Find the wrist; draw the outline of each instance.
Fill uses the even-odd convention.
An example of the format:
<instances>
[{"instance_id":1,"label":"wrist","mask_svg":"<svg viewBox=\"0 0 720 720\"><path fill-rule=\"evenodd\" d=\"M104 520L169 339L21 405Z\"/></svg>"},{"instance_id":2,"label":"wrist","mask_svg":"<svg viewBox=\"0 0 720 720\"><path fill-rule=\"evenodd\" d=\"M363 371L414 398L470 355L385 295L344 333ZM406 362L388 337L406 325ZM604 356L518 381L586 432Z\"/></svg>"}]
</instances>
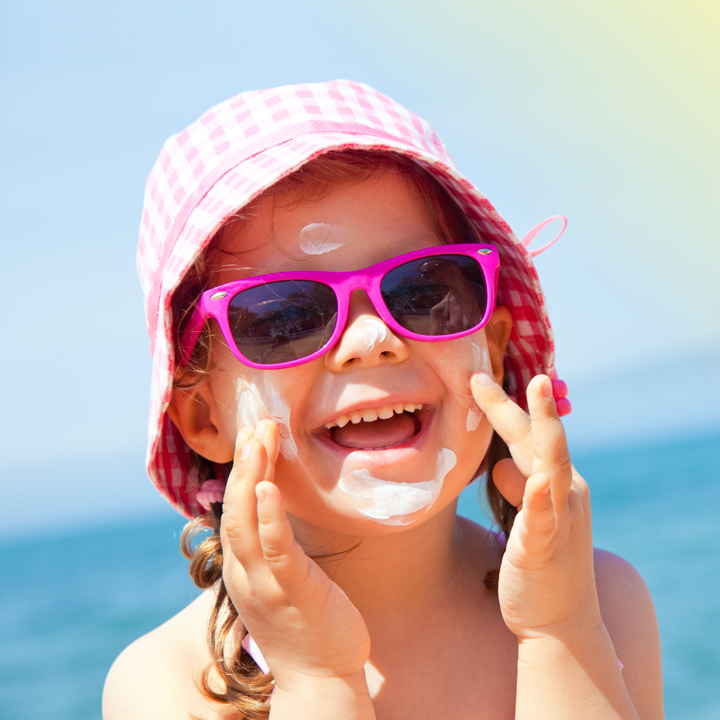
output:
<instances>
[{"instance_id":1,"label":"wrist","mask_svg":"<svg viewBox=\"0 0 720 720\"><path fill-rule=\"evenodd\" d=\"M283 678L283 682L278 684L274 693L271 709L271 720L279 720L286 717L296 720L369 720L375 720L374 708L370 697L364 672L340 677L334 676L325 677L294 674L289 677Z\"/></svg>"},{"instance_id":2,"label":"wrist","mask_svg":"<svg viewBox=\"0 0 720 720\"><path fill-rule=\"evenodd\" d=\"M637 720L637 716L623 679L614 647L604 624L601 622L573 628L563 627L540 636L520 639L518 650L518 679L515 717L519 720L542 717L575 718L617 718L623 720Z\"/></svg>"},{"instance_id":3,"label":"wrist","mask_svg":"<svg viewBox=\"0 0 720 720\"><path fill-rule=\"evenodd\" d=\"M577 602L577 610L569 614L561 620L542 625L536 625L532 627L524 627L520 630L515 631L519 643L547 638L566 639L574 639L605 631L596 593L594 592L587 599Z\"/></svg>"}]
</instances>

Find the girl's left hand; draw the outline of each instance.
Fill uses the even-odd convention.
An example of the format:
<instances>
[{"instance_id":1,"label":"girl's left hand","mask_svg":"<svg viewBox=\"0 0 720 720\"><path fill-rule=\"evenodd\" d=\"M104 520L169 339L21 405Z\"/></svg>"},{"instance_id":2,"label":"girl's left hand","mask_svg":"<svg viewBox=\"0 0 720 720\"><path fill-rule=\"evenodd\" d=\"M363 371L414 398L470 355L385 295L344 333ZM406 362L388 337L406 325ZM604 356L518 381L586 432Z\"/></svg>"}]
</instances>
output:
<instances>
[{"instance_id":1,"label":"girl's left hand","mask_svg":"<svg viewBox=\"0 0 720 720\"><path fill-rule=\"evenodd\" d=\"M589 488L571 464L564 429L557 413L550 379L543 375L534 377L527 389L529 415L513 402L489 374L482 372L473 376L471 386L476 402L510 449L512 459L501 460L495 467L492 478L498 489L509 502L519 508L501 565L498 591L501 609L507 626L520 640L562 634L565 629L572 632L601 625L601 620L594 574Z\"/></svg>"}]
</instances>

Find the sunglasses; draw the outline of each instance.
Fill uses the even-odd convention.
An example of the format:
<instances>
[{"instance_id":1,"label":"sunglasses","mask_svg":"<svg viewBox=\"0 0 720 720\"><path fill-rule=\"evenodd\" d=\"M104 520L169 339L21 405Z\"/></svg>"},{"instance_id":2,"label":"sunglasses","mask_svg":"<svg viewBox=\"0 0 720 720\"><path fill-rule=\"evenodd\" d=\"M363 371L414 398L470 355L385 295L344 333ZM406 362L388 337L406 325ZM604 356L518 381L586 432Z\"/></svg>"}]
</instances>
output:
<instances>
[{"instance_id":1,"label":"sunglasses","mask_svg":"<svg viewBox=\"0 0 720 720\"><path fill-rule=\"evenodd\" d=\"M271 369L288 368L309 362L329 351L341 337L347 321L351 292L360 289L367 293L377 313L391 331L409 340L436 341L460 338L476 331L487 323L495 307L500 258L494 245L483 244L457 244L430 248L401 255L361 270L348 272L310 272L298 271L261 275L231 282L205 291L190 319L180 343L181 364L186 365L208 318L215 318L229 348L239 361L252 368Z\"/></svg>"}]
</instances>

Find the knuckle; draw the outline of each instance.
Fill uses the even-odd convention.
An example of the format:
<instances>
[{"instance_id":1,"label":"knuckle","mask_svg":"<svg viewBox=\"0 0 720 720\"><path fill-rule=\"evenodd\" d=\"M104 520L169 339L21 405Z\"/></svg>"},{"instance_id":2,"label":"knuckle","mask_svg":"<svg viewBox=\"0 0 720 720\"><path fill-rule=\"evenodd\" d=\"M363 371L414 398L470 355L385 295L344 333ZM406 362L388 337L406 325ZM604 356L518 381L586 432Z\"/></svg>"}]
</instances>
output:
<instances>
[{"instance_id":1,"label":"knuckle","mask_svg":"<svg viewBox=\"0 0 720 720\"><path fill-rule=\"evenodd\" d=\"M241 524L240 524L229 519L222 523L222 531L221 535L225 537L229 543L236 542L243 539L243 530ZM225 514L225 507L223 507L223 519L232 517L230 513Z\"/></svg>"},{"instance_id":2,"label":"knuckle","mask_svg":"<svg viewBox=\"0 0 720 720\"><path fill-rule=\"evenodd\" d=\"M492 392L492 398L494 402L498 407L502 407L508 404L508 403L512 404L512 402L507 394L503 390L500 386L496 386Z\"/></svg>"},{"instance_id":3,"label":"knuckle","mask_svg":"<svg viewBox=\"0 0 720 720\"><path fill-rule=\"evenodd\" d=\"M533 434L532 427L529 423L523 430L521 438L523 444L527 446L532 446L533 442Z\"/></svg>"},{"instance_id":4,"label":"knuckle","mask_svg":"<svg viewBox=\"0 0 720 720\"><path fill-rule=\"evenodd\" d=\"M543 539L548 539L553 536L555 530L555 526L554 517L550 518L547 518L544 522L540 522L534 529L535 534L539 537Z\"/></svg>"},{"instance_id":5,"label":"knuckle","mask_svg":"<svg viewBox=\"0 0 720 720\"><path fill-rule=\"evenodd\" d=\"M589 504L591 495L589 485L583 480L575 482L575 491L583 503L584 504Z\"/></svg>"},{"instance_id":6,"label":"knuckle","mask_svg":"<svg viewBox=\"0 0 720 720\"><path fill-rule=\"evenodd\" d=\"M283 548L271 544L263 547L263 554L267 562L272 565L279 565L283 563L287 556L283 549Z\"/></svg>"},{"instance_id":7,"label":"knuckle","mask_svg":"<svg viewBox=\"0 0 720 720\"><path fill-rule=\"evenodd\" d=\"M567 454L564 454L554 463L556 471L565 474L571 474L573 470L571 460Z\"/></svg>"},{"instance_id":8,"label":"knuckle","mask_svg":"<svg viewBox=\"0 0 720 720\"><path fill-rule=\"evenodd\" d=\"M276 534L263 539L262 548L265 559L272 564L277 564L284 561L288 557L289 546L287 540L283 535Z\"/></svg>"}]
</instances>

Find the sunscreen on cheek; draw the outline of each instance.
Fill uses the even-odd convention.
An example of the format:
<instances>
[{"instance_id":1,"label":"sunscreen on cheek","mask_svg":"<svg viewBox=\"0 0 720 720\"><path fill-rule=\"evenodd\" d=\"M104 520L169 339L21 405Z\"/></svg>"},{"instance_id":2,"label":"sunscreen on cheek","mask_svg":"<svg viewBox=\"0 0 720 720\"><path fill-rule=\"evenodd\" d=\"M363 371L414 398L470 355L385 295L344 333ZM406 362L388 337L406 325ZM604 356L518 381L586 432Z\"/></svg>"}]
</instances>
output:
<instances>
[{"instance_id":1,"label":"sunscreen on cheek","mask_svg":"<svg viewBox=\"0 0 720 720\"><path fill-rule=\"evenodd\" d=\"M452 450L444 448L439 453L434 476L428 480L411 483L388 481L372 476L367 469L358 469L342 475L337 486L343 493L362 501L357 509L360 514L381 524L392 525L406 525L413 521L407 517L433 504L438 497L447 473L456 465L457 457Z\"/></svg>"},{"instance_id":2,"label":"sunscreen on cheek","mask_svg":"<svg viewBox=\"0 0 720 720\"><path fill-rule=\"evenodd\" d=\"M297 457L297 447L291 432L290 419L290 408L281 393L274 387L266 373L260 384L262 393L254 376L238 378L236 385L236 393L237 415L239 426L247 426L255 428L262 419L272 419L278 426L280 437L280 451L284 458L293 462Z\"/></svg>"},{"instance_id":3,"label":"sunscreen on cheek","mask_svg":"<svg viewBox=\"0 0 720 720\"><path fill-rule=\"evenodd\" d=\"M485 370L491 373L491 365L488 350L485 344L481 345L474 340L469 340L463 339L465 342L470 344L472 351L472 365L470 374L467 381L467 387L470 392L468 413L466 420L466 428L467 432L472 432L476 430L482 420L483 414L475 402L470 389L470 377L480 370Z\"/></svg>"}]
</instances>

